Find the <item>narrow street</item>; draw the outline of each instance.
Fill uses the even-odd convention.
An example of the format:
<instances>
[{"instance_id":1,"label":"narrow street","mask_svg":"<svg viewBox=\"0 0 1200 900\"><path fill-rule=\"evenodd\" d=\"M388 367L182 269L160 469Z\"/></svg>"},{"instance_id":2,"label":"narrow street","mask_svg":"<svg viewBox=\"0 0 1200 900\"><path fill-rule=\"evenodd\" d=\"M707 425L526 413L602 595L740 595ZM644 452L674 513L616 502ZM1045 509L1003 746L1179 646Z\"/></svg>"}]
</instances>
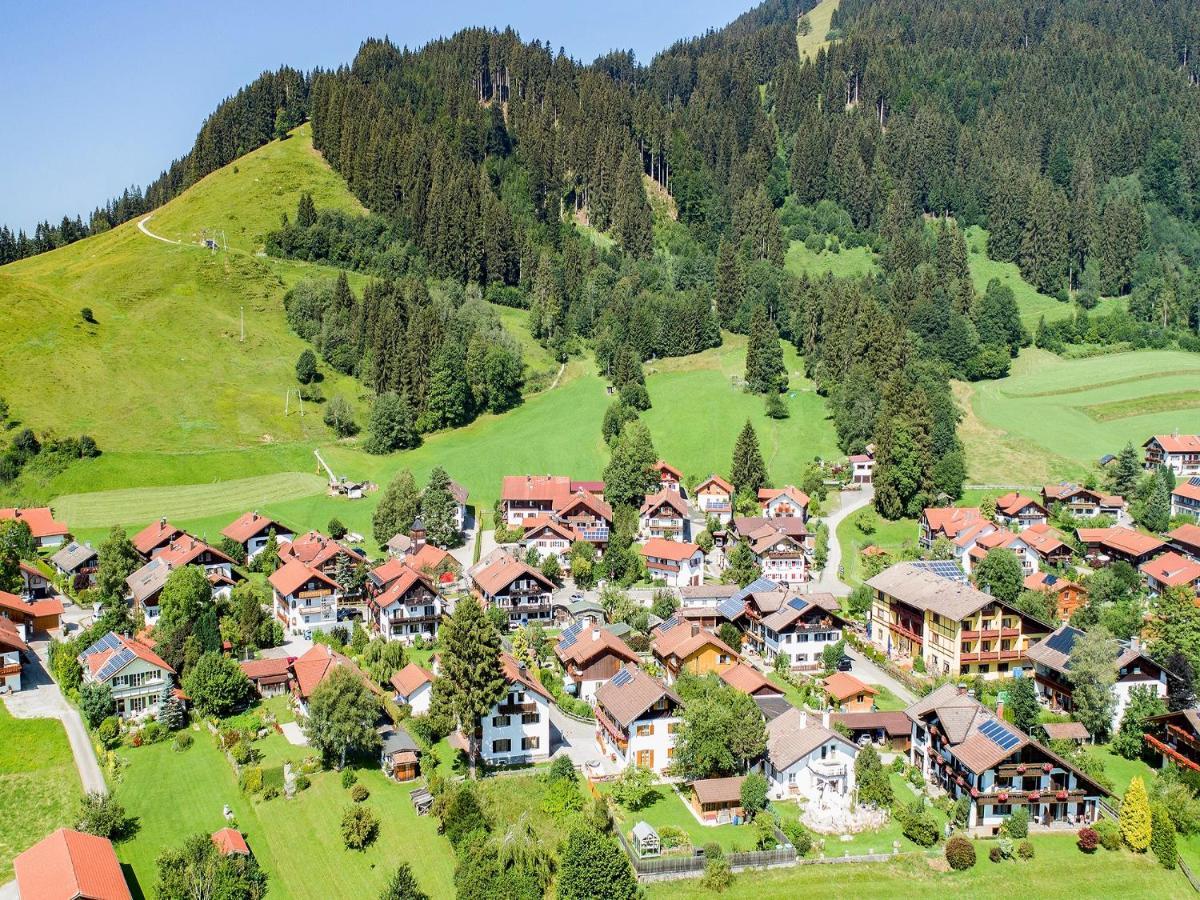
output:
<instances>
[{"instance_id":1,"label":"narrow street","mask_svg":"<svg viewBox=\"0 0 1200 900\"><path fill-rule=\"evenodd\" d=\"M848 516L869 505L873 499L873 489L869 484L858 491L850 492L843 492L839 495L840 503L839 508L823 518L828 529L829 539L827 563L819 578L812 585L812 591L832 593L836 596L848 596L851 588L841 582L837 574L842 564L842 551L836 533L838 525Z\"/></svg>"},{"instance_id":2,"label":"narrow street","mask_svg":"<svg viewBox=\"0 0 1200 900\"><path fill-rule=\"evenodd\" d=\"M909 704L916 703L917 697L906 686L893 677L887 672L874 664L855 648L847 644L844 651L853 661L852 675L869 684L875 684L884 686L899 698Z\"/></svg>"}]
</instances>

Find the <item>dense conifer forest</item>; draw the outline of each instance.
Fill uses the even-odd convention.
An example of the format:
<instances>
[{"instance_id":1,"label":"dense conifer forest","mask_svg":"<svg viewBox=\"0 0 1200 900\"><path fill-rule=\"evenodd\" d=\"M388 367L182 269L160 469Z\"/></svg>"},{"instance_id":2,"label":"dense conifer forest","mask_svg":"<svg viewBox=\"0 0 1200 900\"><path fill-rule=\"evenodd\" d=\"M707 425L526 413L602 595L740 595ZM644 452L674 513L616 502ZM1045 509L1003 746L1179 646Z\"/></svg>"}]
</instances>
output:
<instances>
[{"instance_id":1,"label":"dense conifer forest","mask_svg":"<svg viewBox=\"0 0 1200 900\"><path fill-rule=\"evenodd\" d=\"M371 213L358 220L304 203L267 238L268 253L364 271L377 279L360 299L343 282L300 285L288 298L288 321L338 369L357 376L421 431L452 425L520 401L520 357L480 300L529 309L532 335L563 358L592 348L605 372L626 349L642 360L696 352L720 343L720 329L751 334L755 347L775 333L794 343L829 404L843 450L878 445L877 506L888 516L909 514L939 495L959 497L966 472L949 378L1001 378L1020 347L1123 340L1141 346L1200 347L1200 10L1192 0L886 0L842 0L827 44L809 61L796 54L797 22L810 0L769 0L720 30L676 43L644 65L622 51L585 63L514 32L469 29L414 50L368 39L350 64L333 71L269 73L223 104L204 125L193 149L143 191L131 190L82 221L40 227L33 239L0 230L0 263L72 240L152 208L218 166L309 117L315 145ZM1011 291L997 282L978 292L969 277L965 229L987 228L989 257L1016 264L1030 285L1075 307L1074 315L1027 332ZM856 280L792 276L783 265L789 242L817 230L877 252L879 273ZM751 389L768 394L784 386L774 361L757 354L746 375ZM1088 318L1101 296L1128 297L1116 313Z\"/></svg>"}]
</instances>

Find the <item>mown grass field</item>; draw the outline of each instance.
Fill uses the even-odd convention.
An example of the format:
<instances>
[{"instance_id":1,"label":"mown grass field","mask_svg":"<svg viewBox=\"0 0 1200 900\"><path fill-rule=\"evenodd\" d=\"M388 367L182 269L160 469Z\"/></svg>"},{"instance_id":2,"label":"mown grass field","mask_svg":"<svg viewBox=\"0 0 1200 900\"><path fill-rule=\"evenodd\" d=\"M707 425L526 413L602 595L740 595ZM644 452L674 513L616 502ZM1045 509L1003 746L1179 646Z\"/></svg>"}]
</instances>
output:
<instances>
[{"instance_id":1,"label":"mown grass field","mask_svg":"<svg viewBox=\"0 0 1200 900\"><path fill-rule=\"evenodd\" d=\"M157 855L165 848L179 845L187 835L212 832L225 825L221 809L228 803L253 852L268 873L271 897L322 900L331 896L376 897L399 862L409 862L423 889L432 897L453 896L453 854L432 817L417 817L408 798L413 786L390 783L376 767L359 771L359 781L370 789L369 804L382 820L377 841L363 852L345 850L340 837L340 817L350 801L337 773L316 773L309 789L298 793L295 799L251 800L239 791L232 768L205 730L194 732L195 745L179 754L169 742L121 751L129 763L115 792L129 813L139 818L137 835L117 847L118 857L130 866L143 896L154 897ZM292 758L304 756L304 748L292 748Z\"/></svg>"},{"instance_id":2,"label":"mown grass field","mask_svg":"<svg viewBox=\"0 0 1200 900\"><path fill-rule=\"evenodd\" d=\"M53 830L70 825L82 790L64 727L56 719L16 719L0 701L0 812L0 886L13 878L13 859Z\"/></svg>"},{"instance_id":3,"label":"mown grass field","mask_svg":"<svg viewBox=\"0 0 1200 900\"><path fill-rule=\"evenodd\" d=\"M1138 446L1151 434L1191 429L1200 408L1200 355L1179 351L1138 351L1069 361L1038 349L1026 349L1015 362L1011 375L1002 380L956 385L956 393L966 413L960 432L967 449L969 480L978 483L1036 485L1051 478L1080 478L1105 454L1118 452L1128 441Z\"/></svg>"},{"instance_id":4,"label":"mown grass field","mask_svg":"<svg viewBox=\"0 0 1200 900\"><path fill-rule=\"evenodd\" d=\"M839 5L839 0L821 0L818 4L807 13L811 27L809 34L801 36L797 33L797 44L799 56L803 59L815 58L818 50L827 44L826 36L830 28L832 15Z\"/></svg>"},{"instance_id":5,"label":"mown grass field","mask_svg":"<svg viewBox=\"0 0 1200 900\"><path fill-rule=\"evenodd\" d=\"M838 277L855 278L874 273L878 269L875 257L871 250L865 247L843 248L836 253L826 249L819 252L811 251L802 241L791 241L785 259L785 265L789 272L795 275L805 274L811 277L818 277L828 274Z\"/></svg>"}]
</instances>

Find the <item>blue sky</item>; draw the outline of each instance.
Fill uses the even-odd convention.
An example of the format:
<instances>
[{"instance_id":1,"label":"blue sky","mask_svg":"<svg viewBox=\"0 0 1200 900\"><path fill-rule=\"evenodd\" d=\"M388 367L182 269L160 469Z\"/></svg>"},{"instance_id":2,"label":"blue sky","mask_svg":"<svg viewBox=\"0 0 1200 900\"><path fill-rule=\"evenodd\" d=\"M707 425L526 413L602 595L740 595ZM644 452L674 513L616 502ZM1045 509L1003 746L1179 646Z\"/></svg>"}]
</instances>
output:
<instances>
[{"instance_id":1,"label":"blue sky","mask_svg":"<svg viewBox=\"0 0 1200 900\"><path fill-rule=\"evenodd\" d=\"M72 3L46 0L12 5L4 11L0 39L0 223L31 229L38 221L86 212L130 184L145 184L189 148L202 120L220 101L264 71L286 64L306 70L349 62L365 37L387 35L398 43L414 47L467 26L514 26L527 41L536 38L587 62L609 49L632 49L644 63L674 40L724 24L751 6L754 0L617 0L588 4L572 0L524 2L333 2L254 0L245 3L153 2Z\"/></svg>"}]
</instances>

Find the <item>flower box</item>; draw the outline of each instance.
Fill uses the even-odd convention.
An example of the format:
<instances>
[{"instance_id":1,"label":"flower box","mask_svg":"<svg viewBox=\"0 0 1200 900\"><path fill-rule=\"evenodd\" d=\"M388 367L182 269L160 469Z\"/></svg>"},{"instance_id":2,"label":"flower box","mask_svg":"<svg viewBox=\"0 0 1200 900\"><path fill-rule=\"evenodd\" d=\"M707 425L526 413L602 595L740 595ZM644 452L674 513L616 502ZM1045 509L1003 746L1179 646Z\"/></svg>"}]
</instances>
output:
<instances>
[{"instance_id":1,"label":"flower box","mask_svg":"<svg viewBox=\"0 0 1200 900\"><path fill-rule=\"evenodd\" d=\"M1060 790L1055 793L1055 798L1060 801L1064 801L1069 799L1069 792L1066 790Z\"/></svg>"},{"instance_id":2,"label":"flower box","mask_svg":"<svg viewBox=\"0 0 1200 900\"><path fill-rule=\"evenodd\" d=\"M1042 768L1044 773L1050 773L1053 767L1052 764L1047 762L1048 763L1044 763Z\"/></svg>"},{"instance_id":3,"label":"flower box","mask_svg":"<svg viewBox=\"0 0 1200 900\"><path fill-rule=\"evenodd\" d=\"M973 798L978 798L979 794L978 788L972 786L970 790L970 796Z\"/></svg>"},{"instance_id":4,"label":"flower box","mask_svg":"<svg viewBox=\"0 0 1200 900\"><path fill-rule=\"evenodd\" d=\"M1027 768L1026 764L1021 763L1017 765L1016 770L1018 774L1023 774L1026 772Z\"/></svg>"},{"instance_id":5,"label":"flower box","mask_svg":"<svg viewBox=\"0 0 1200 900\"><path fill-rule=\"evenodd\" d=\"M1008 802L1009 796L1008 791L1000 791L997 796L998 802L1002 804Z\"/></svg>"},{"instance_id":6,"label":"flower box","mask_svg":"<svg viewBox=\"0 0 1200 900\"><path fill-rule=\"evenodd\" d=\"M1040 791L1033 791L1029 793L1028 797L1030 801L1035 802L1040 801Z\"/></svg>"}]
</instances>

